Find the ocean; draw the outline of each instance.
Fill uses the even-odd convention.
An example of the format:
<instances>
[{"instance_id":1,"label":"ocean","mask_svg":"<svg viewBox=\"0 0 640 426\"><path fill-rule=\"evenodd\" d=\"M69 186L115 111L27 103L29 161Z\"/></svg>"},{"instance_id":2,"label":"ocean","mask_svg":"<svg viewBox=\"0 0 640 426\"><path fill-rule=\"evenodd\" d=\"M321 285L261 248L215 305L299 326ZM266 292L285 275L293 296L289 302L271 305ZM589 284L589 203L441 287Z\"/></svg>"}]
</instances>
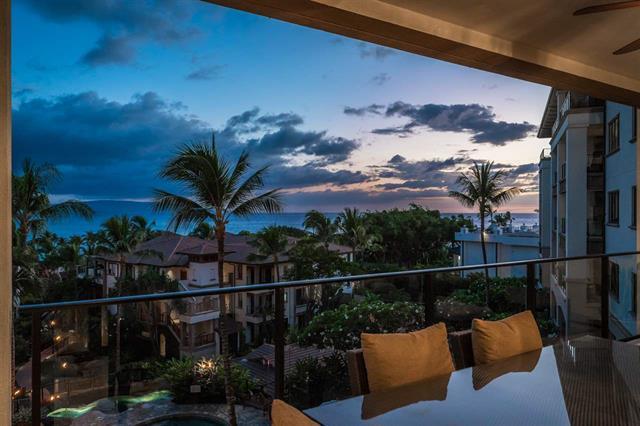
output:
<instances>
[{"instance_id":1,"label":"ocean","mask_svg":"<svg viewBox=\"0 0 640 426\"><path fill-rule=\"evenodd\" d=\"M122 201L91 201L87 203L94 209L94 216L90 221L74 217L51 223L48 225L49 230L63 237L68 237L72 235L81 235L88 231L96 231L109 218L116 215L126 215L130 216L140 215L145 217L150 221L155 221L155 229L166 230L171 216L167 213L160 214L153 211L152 203L146 202ZM302 229L305 213L288 212L277 214L258 214L243 218L232 218L228 226L228 231L234 233L245 231L256 232L267 226L273 225L288 226ZM513 226L519 226L523 225L530 226L538 224L538 213L513 213ZM324 213L333 220L339 213ZM478 222L477 215L464 214L468 217ZM458 213L443 213L443 215L454 215Z\"/></svg>"}]
</instances>

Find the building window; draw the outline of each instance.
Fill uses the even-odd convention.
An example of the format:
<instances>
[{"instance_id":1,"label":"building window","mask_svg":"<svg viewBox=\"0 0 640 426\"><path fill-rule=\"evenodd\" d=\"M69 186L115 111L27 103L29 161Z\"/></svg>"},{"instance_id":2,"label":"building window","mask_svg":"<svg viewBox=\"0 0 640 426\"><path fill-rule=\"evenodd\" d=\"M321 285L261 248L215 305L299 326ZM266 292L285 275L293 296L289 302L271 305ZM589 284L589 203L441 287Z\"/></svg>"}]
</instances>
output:
<instances>
[{"instance_id":1,"label":"building window","mask_svg":"<svg viewBox=\"0 0 640 426\"><path fill-rule=\"evenodd\" d=\"M631 274L631 312L635 314L637 313L637 273L633 272Z\"/></svg>"},{"instance_id":2,"label":"building window","mask_svg":"<svg viewBox=\"0 0 640 426\"><path fill-rule=\"evenodd\" d=\"M620 273L618 264L614 262L609 262L610 267L609 270L610 274L609 278L610 284L610 293L614 296L616 301L619 302L619 275Z\"/></svg>"},{"instance_id":3,"label":"building window","mask_svg":"<svg viewBox=\"0 0 640 426\"><path fill-rule=\"evenodd\" d=\"M619 191L612 191L608 193L608 225L619 225Z\"/></svg>"},{"instance_id":4,"label":"building window","mask_svg":"<svg viewBox=\"0 0 640 426\"><path fill-rule=\"evenodd\" d=\"M180 272L180 280L184 280L183 281L188 279L187 272L187 270L183 269L181 269Z\"/></svg>"},{"instance_id":5,"label":"building window","mask_svg":"<svg viewBox=\"0 0 640 426\"><path fill-rule=\"evenodd\" d=\"M561 232L562 234L566 234L566 218L564 217L562 218L561 219Z\"/></svg>"},{"instance_id":6,"label":"building window","mask_svg":"<svg viewBox=\"0 0 640 426\"><path fill-rule=\"evenodd\" d=\"M242 280L243 278L243 265L236 265L235 270L236 276L238 280Z\"/></svg>"},{"instance_id":7,"label":"building window","mask_svg":"<svg viewBox=\"0 0 640 426\"><path fill-rule=\"evenodd\" d=\"M620 126L620 118L618 113L613 119L609 121L608 126L608 153L610 154L615 152L619 150Z\"/></svg>"},{"instance_id":8,"label":"building window","mask_svg":"<svg viewBox=\"0 0 640 426\"><path fill-rule=\"evenodd\" d=\"M636 227L637 219L637 187L633 186L631 190L631 227L634 228Z\"/></svg>"}]
</instances>

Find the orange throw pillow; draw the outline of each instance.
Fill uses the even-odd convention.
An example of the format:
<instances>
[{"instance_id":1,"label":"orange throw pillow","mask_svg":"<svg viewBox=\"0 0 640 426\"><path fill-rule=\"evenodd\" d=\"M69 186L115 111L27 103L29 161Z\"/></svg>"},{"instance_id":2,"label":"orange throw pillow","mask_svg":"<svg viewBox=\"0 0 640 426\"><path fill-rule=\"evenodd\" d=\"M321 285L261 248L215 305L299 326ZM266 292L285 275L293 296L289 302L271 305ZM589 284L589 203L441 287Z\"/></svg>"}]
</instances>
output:
<instances>
[{"instance_id":1,"label":"orange throw pillow","mask_svg":"<svg viewBox=\"0 0 640 426\"><path fill-rule=\"evenodd\" d=\"M542 341L538 327L531 311L525 311L498 321L489 321L474 319L472 323L472 342L475 364L479 365L488 363L542 348Z\"/></svg>"},{"instance_id":2,"label":"orange throw pillow","mask_svg":"<svg viewBox=\"0 0 640 426\"><path fill-rule=\"evenodd\" d=\"M442 322L430 327L414 332L407 333L373 334L362 333L361 338L369 388L373 392L427 379L452 372L454 367L448 343L446 326Z\"/></svg>"},{"instance_id":3,"label":"orange throw pillow","mask_svg":"<svg viewBox=\"0 0 640 426\"><path fill-rule=\"evenodd\" d=\"M312 420L303 413L295 408L278 399L272 401L271 417L273 426L319 426L319 424Z\"/></svg>"}]
</instances>

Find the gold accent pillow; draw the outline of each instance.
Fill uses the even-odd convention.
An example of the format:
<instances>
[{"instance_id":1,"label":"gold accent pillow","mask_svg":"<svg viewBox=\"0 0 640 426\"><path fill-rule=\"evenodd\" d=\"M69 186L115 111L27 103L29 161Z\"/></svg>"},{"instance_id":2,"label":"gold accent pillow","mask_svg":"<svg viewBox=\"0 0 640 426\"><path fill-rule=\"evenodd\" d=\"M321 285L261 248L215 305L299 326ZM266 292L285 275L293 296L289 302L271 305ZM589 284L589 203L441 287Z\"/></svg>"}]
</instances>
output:
<instances>
[{"instance_id":1,"label":"gold accent pillow","mask_svg":"<svg viewBox=\"0 0 640 426\"><path fill-rule=\"evenodd\" d=\"M312 420L303 413L295 408L278 399L274 399L272 403L271 416L273 426L319 426L319 424Z\"/></svg>"},{"instance_id":2,"label":"gold accent pillow","mask_svg":"<svg viewBox=\"0 0 640 426\"><path fill-rule=\"evenodd\" d=\"M422 330L408 333L374 334L363 333L361 336L362 346L370 392L373 392L423 380L450 373L455 370L448 343L446 326L442 322Z\"/></svg>"},{"instance_id":3,"label":"gold accent pillow","mask_svg":"<svg viewBox=\"0 0 640 426\"><path fill-rule=\"evenodd\" d=\"M472 323L472 341L475 365L485 364L538 349L542 348L542 341L538 327L531 311L528 310L498 321L489 321L474 319Z\"/></svg>"}]
</instances>

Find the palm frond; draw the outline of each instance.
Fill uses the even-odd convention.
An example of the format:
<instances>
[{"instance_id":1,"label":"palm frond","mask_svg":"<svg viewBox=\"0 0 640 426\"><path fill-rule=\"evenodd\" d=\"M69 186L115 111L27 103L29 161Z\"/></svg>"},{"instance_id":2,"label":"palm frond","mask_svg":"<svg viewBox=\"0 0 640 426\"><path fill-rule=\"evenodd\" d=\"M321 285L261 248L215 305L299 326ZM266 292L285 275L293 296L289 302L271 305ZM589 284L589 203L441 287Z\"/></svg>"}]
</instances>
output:
<instances>
[{"instance_id":1,"label":"palm frond","mask_svg":"<svg viewBox=\"0 0 640 426\"><path fill-rule=\"evenodd\" d=\"M251 214L264 213L278 213L282 211L281 191L279 189L275 189L249 199L234 208L233 210L229 211L229 215L244 216Z\"/></svg>"},{"instance_id":2,"label":"palm frond","mask_svg":"<svg viewBox=\"0 0 640 426\"><path fill-rule=\"evenodd\" d=\"M450 197L455 199L461 204L465 207L470 208L474 207L476 203L476 199L462 192L458 191L449 191L449 195Z\"/></svg>"},{"instance_id":3,"label":"palm frond","mask_svg":"<svg viewBox=\"0 0 640 426\"><path fill-rule=\"evenodd\" d=\"M69 200L61 203L51 205L40 212L41 217L46 220L57 220L67 218L73 216L78 216L87 219L91 219L94 213L93 209L83 202L75 200Z\"/></svg>"},{"instance_id":4,"label":"palm frond","mask_svg":"<svg viewBox=\"0 0 640 426\"><path fill-rule=\"evenodd\" d=\"M168 226L176 231L182 227L186 227L197 226L208 219L215 219L208 210L189 198L167 192L162 190L157 189L153 191L155 195L154 210L159 212L172 211L174 214Z\"/></svg>"}]
</instances>

